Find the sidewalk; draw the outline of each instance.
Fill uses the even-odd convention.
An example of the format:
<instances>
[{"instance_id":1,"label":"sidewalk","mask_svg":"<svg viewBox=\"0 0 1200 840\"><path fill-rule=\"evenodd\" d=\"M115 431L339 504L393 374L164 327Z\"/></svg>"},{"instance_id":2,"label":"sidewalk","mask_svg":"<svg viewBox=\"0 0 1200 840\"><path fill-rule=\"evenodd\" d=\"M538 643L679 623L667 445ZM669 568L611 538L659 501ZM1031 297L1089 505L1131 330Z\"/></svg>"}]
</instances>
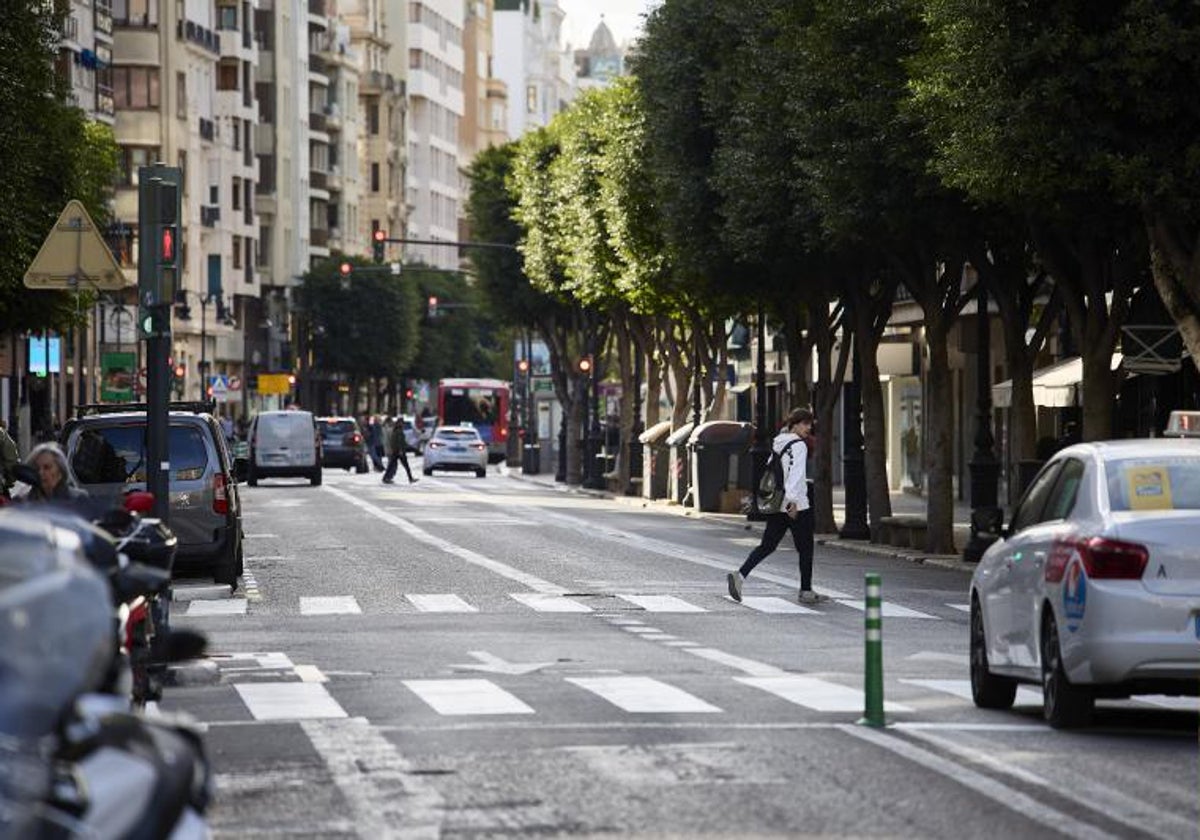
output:
<instances>
[{"instance_id":1,"label":"sidewalk","mask_svg":"<svg viewBox=\"0 0 1200 840\"><path fill-rule=\"evenodd\" d=\"M756 531L761 528L761 523L749 522L744 514L729 514L697 511L662 499L651 500L640 497L615 495L607 492L568 486L555 481L552 474L525 475L518 470L508 470L507 474L518 479L559 491L592 496L640 506L654 506L684 516L707 520ZM888 557L970 573L976 565L962 562L961 554L935 555L919 550L872 543L865 540L845 540L834 534L816 534L815 543L825 547L853 551L864 555ZM911 493L893 492L891 496L892 515L924 516L926 512L926 498ZM954 531L955 543L960 552L969 539L971 507L964 502L955 500L954 513ZM844 520L845 492L842 486L833 489L833 504L835 521L840 525Z\"/></svg>"}]
</instances>

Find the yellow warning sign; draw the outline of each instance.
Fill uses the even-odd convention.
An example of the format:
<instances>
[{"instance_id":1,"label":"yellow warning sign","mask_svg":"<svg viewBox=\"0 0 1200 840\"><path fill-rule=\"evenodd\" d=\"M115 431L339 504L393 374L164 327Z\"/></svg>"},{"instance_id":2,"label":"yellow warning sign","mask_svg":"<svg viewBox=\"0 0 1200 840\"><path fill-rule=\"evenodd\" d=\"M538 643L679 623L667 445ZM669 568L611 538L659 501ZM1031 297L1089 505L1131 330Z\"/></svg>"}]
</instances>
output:
<instances>
[{"instance_id":1,"label":"yellow warning sign","mask_svg":"<svg viewBox=\"0 0 1200 840\"><path fill-rule=\"evenodd\" d=\"M265 395L271 394L284 395L290 393L292 384L290 374L270 373L258 374L258 393Z\"/></svg>"},{"instance_id":2,"label":"yellow warning sign","mask_svg":"<svg viewBox=\"0 0 1200 840\"><path fill-rule=\"evenodd\" d=\"M1153 466L1142 465L1126 469L1129 505L1129 510L1173 510L1173 504L1169 472L1165 465Z\"/></svg>"},{"instance_id":3,"label":"yellow warning sign","mask_svg":"<svg viewBox=\"0 0 1200 840\"><path fill-rule=\"evenodd\" d=\"M34 289L55 290L95 289L108 290L119 290L127 285L126 277L82 203L70 199L24 275L24 286Z\"/></svg>"}]
</instances>

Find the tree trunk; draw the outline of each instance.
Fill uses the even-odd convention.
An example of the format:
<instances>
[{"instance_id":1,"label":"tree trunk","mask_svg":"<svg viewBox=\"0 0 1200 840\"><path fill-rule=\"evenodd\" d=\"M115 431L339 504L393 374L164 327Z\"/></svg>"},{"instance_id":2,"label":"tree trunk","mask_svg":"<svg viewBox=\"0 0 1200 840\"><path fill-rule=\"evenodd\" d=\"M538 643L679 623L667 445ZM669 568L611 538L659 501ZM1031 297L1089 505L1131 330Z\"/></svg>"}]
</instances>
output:
<instances>
[{"instance_id":1,"label":"tree trunk","mask_svg":"<svg viewBox=\"0 0 1200 840\"><path fill-rule=\"evenodd\" d=\"M854 347L857 354L861 376L860 389L863 416L864 462L868 501L869 526L872 540L877 540L883 526L881 518L892 515L886 464L887 449L886 420L882 389L879 378L877 355L881 331L876 328L876 312L869 295L864 290L852 290L852 312L854 320Z\"/></svg>"},{"instance_id":2,"label":"tree trunk","mask_svg":"<svg viewBox=\"0 0 1200 840\"><path fill-rule=\"evenodd\" d=\"M1150 243L1152 273L1156 289L1168 312L1178 327L1185 347L1189 353L1193 363L1200 369L1200 266L1196 265L1195 256L1171 232L1171 226L1147 209L1144 213Z\"/></svg>"},{"instance_id":3,"label":"tree trunk","mask_svg":"<svg viewBox=\"0 0 1200 840\"><path fill-rule=\"evenodd\" d=\"M953 533L954 504L953 499L953 421L954 397L949 365L948 336L951 317L936 307L925 312L926 337L930 356L927 378L927 399L923 410L926 426L926 433L924 457L927 480L927 514L926 551L935 554L952 554L956 552Z\"/></svg>"},{"instance_id":4,"label":"tree trunk","mask_svg":"<svg viewBox=\"0 0 1200 840\"><path fill-rule=\"evenodd\" d=\"M634 385L637 379L634 373L633 354L630 349L632 343L626 320L629 316L624 315L614 321L619 369L621 375L622 389L620 401L619 436L619 454L617 460L618 488L623 491L630 486L631 461L634 446L642 445L634 438L634 410L635 400L639 395L634 394Z\"/></svg>"},{"instance_id":5,"label":"tree trunk","mask_svg":"<svg viewBox=\"0 0 1200 840\"><path fill-rule=\"evenodd\" d=\"M816 418L816 443L813 461L814 500L814 528L817 533L836 533L837 527L833 513L832 467L834 454L832 429L834 415L849 356L849 342L842 342L838 359L833 360L833 326L830 320L836 320L836 316L831 316L822 297L816 295L816 300L809 300L809 329L817 354L817 379L814 411Z\"/></svg>"},{"instance_id":6,"label":"tree trunk","mask_svg":"<svg viewBox=\"0 0 1200 840\"><path fill-rule=\"evenodd\" d=\"M1023 460L1033 460L1036 456L1036 408L1033 395L1033 363L1031 355L1025 351L1023 342L1017 352L1008 352L1007 358L1011 380L1011 391L1009 429L1009 449L1014 466ZM1016 487L1017 475L1009 475L1010 486ZM1010 498L1015 499L1015 494L1010 492Z\"/></svg>"}]
</instances>

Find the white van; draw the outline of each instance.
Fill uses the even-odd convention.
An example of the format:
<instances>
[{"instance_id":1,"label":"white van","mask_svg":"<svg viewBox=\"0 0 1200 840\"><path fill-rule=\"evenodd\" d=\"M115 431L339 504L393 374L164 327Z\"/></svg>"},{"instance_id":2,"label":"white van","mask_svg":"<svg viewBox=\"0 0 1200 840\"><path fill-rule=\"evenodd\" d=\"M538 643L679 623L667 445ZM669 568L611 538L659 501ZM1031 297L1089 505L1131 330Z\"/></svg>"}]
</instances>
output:
<instances>
[{"instance_id":1,"label":"white van","mask_svg":"<svg viewBox=\"0 0 1200 840\"><path fill-rule=\"evenodd\" d=\"M307 477L313 486L322 484L320 435L313 414L302 410L263 411L253 418L249 431L249 461L247 469L247 483L254 487L260 478L297 476Z\"/></svg>"}]
</instances>

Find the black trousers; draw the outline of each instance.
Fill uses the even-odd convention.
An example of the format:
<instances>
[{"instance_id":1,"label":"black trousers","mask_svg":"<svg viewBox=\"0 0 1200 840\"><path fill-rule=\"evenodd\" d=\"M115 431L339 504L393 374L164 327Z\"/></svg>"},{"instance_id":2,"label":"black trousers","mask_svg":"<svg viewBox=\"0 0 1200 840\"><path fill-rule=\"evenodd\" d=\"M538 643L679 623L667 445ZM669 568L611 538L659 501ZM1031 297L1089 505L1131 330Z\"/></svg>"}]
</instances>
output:
<instances>
[{"instance_id":1,"label":"black trousers","mask_svg":"<svg viewBox=\"0 0 1200 840\"><path fill-rule=\"evenodd\" d=\"M812 580L814 541L814 521L812 507L802 511L793 519L783 512L767 515L765 528L760 544L752 550L739 570L743 577L748 576L761 561L775 551L785 534L790 531L799 556L800 586L801 590L808 590L812 588Z\"/></svg>"},{"instance_id":2,"label":"black trousers","mask_svg":"<svg viewBox=\"0 0 1200 840\"><path fill-rule=\"evenodd\" d=\"M413 477L407 459L405 450L402 447L398 452L388 456L387 468L383 477L383 481L388 481L393 480L397 471L397 465L401 463L411 484Z\"/></svg>"}]
</instances>

